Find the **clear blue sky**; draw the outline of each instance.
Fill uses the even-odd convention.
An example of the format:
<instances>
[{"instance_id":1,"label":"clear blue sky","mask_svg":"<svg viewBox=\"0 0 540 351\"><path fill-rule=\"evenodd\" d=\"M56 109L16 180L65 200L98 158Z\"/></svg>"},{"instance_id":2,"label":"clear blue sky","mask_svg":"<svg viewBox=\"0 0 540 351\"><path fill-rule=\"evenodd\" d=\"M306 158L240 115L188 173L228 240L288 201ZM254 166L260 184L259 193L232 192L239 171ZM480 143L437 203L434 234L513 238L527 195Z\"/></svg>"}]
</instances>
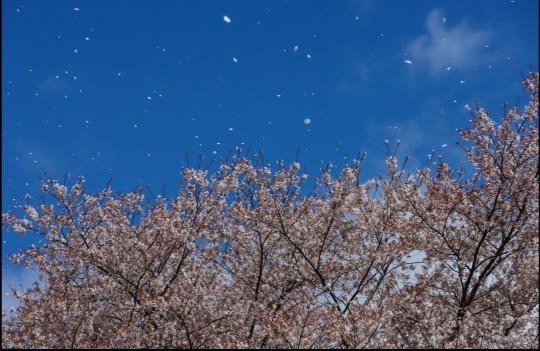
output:
<instances>
[{"instance_id":1,"label":"clear blue sky","mask_svg":"<svg viewBox=\"0 0 540 351\"><path fill-rule=\"evenodd\" d=\"M83 174L91 191L99 190L111 176L113 189L124 191L147 183L158 194L165 185L169 196L175 193L186 152L195 165L200 154L205 165L212 157L219 162L236 146L264 151L268 162L293 160L299 146L301 163L312 174L330 160L339 165L359 152L368 152L363 175L364 180L383 170L384 140L401 140L401 154L411 154L413 167L423 166L432 150L453 162L461 162L455 129L466 126L471 113L463 106L478 102L499 117L502 102L526 102L519 80L532 68L538 70L538 0L435 1L246 1L30 1L4 0L2 8L2 212L8 211L27 194L39 194L39 176L45 172L62 180L67 171L72 179ZM2 230L3 283L25 281L27 275L6 266L6 255L35 239Z\"/></svg>"}]
</instances>

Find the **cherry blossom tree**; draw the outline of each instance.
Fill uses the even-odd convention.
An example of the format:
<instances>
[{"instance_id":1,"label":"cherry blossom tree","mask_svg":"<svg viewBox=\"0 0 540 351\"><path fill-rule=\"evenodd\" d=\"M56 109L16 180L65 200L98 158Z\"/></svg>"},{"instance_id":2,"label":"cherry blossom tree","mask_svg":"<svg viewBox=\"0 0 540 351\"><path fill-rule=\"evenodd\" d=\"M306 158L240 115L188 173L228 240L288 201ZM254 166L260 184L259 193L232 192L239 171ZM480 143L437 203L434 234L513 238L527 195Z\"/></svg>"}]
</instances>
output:
<instances>
[{"instance_id":1,"label":"cherry blossom tree","mask_svg":"<svg viewBox=\"0 0 540 351\"><path fill-rule=\"evenodd\" d=\"M523 83L531 95L531 100L522 113L516 108L509 108L498 126L481 107L477 109L471 128L460 131L465 153L475 173L470 177L465 177L461 171L454 174L446 162L439 162L434 177L430 177L428 169L421 171L417 187L425 186L424 196L416 196L410 191L402 191L399 195L410 213L408 234L412 234L417 248L427 254L422 273L418 275L409 297L400 302L404 308L399 315L404 324L399 334L405 345L459 347L485 347L502 346L511 348L538 345L538 197L539 193L538 142L538 73L531 73ZM418 304L411 303L412 294L430 302Z\"/></svg>"},{"instance_id":2,"label":"cherry blossom tree","mask_svg":"<svg viewBox=\"0 0 540 351\"><path fill-rule=\"evenodd\" d=\"M2 224L21 234L30 231L42 236L44 244L14 254L11 261L39 270L41 280L25 291L12 290L21 303L15 310L3 313L2 347L101 348L140 347L219 348L531 347L538 346L538 73L531 73L523 82L532 97L525 109L509 108L499 124L479 107L470 128L460 131L463 149L471 165L465 171L453 171L442 159L434 170L407 171L392 152L387 152L388 175L360 183L361 157L334 175L328 166L313 183L296 162L273 171L257 161L238 156L220 166L213 175L202 169L185 168L182 172L182 184L175 199L160 197L146 206L142 190L117 194L108 187L94 195L84 190L84 178L79 178L71 188L52 179L42 183L42 191L50 196L38 206L22 205L25 214L4 213Z\"/></svg>"}]
</instances>

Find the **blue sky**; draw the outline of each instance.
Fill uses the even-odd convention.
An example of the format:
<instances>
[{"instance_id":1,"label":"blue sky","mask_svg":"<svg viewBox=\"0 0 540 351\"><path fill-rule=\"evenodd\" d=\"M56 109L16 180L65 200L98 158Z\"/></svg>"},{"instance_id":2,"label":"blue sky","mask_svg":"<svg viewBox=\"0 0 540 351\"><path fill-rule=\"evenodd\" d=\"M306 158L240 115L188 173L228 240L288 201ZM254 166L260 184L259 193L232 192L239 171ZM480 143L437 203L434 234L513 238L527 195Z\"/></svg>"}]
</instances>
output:
<instances>
[{"instance_id":1,"label":"blue sky","mask_svg":"<svg viewBox=\"0 0 540 351\"><path fill-rule=\"evenodd\" d=\"M39 194L39 177L45 172L62 180L66 171L72 179L84 174L91 192L102 188L112 176L112 188L123 192L143 184L158 193L166 186L166 194L172 196L179 183L181 169L187 152L192 165L197 165L200 154L204 166L214 157L218 163L235 147L264 151L267 162L293 160L299 147L299 160L309 173L315 173L330 160L339 166L361 152L368 152L362 175L364 180L384 171L384 140L401 141L399 155L411 154L413 167L425 166L427 154L433 151L456 164L462 163L455 129L466 126L476 101L499 117L503 101L511 104L527 102L519 81L532 68L538 70L538 0L440 1L125 1L26 1L6 0L2 4L2 212L9 211L28 194ZM23 237L2 229L3 303L12 304L5 294L6 284L29 281L23 269L7 267L6 255L36 239L31 236Z\"/></svg>"}]
</instances>

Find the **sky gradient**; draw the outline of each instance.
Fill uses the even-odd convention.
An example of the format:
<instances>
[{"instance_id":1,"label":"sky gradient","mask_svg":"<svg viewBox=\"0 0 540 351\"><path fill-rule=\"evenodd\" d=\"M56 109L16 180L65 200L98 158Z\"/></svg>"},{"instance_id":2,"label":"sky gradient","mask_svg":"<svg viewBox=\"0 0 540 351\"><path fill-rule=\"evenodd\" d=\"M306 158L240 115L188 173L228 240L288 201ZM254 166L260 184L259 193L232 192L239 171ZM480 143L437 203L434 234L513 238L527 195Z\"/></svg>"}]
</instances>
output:
<instances>
[{"instance_id":1,"label":"sky gradient","mask_svg":"<svg viewBox=\"0 0 540 351\"><path fill-rule=\"evenodd\" d=\"M220 162L237 146L252 154L263 149L267 162L292 161L299 149L299 160L307 172L315 175L328 161L340 166L362 152L368 152L361 179L366 180L384 170L384 140L402 142L398 155L411 155L411 168L426 165L428 153L440 154L452 163L463 164L456 128L465 127L477 102L497 118L501 116L503 102L520 105L528 101L519 81L532 69L538 70L538 0L444 1L123 1L2 1L2 212L9 211L29 193L39 202L39 177L46 173L63 181L66 172L72 180L84 174L89 191L99 191L111 177L113 190L124 191L147 185L155 192L174 196L187 155L192 165ZM30 235L24 237L2 229L2 308L13 303L6 293L7 285L31 281L24 269L8 267L7 255L37 239Z\"/></svg>"}]
</instances>

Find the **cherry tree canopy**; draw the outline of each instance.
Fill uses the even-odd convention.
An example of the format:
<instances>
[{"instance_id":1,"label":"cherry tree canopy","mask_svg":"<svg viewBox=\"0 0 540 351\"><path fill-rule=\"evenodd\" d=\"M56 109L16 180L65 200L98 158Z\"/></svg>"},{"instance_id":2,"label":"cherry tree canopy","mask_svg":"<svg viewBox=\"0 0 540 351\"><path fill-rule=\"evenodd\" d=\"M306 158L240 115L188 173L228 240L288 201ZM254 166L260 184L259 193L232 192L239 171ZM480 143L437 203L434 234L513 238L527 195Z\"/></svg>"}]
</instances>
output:
<instances>
[{"instance_id":1,"label":"cherry tree canopy","mask_svg":"<svg viewBox=\"0 0 540 351\"><path fill-rule=\"evenodd\" d=\"M108 187L96 194L85 193L82 177L70 188L52 179L42 184L42 191L48 195L39 206L23 204L24 214L3 213L3 224L20 233L33 231L43 236L45 242L14 255L11 260L39 270L42 279L24 292L13 290L21 303L14 311L3 315L2 347L99 348L171 347L186 348L250 348L511 347L538 347L538 179L538 73L532 73L522 82L532 97L523 110L508 107L500 123L493 120L483 108L477 108L471 128L460 131L463 149L470 163L467 170L453 170L441 159L435 169L408 170L390 151L387 160L388 175L360 183L361 159L342 169L336 177L324 168L311 193L304 190L310 178L300 172L300 164L294 163L275 172L258 161L234 156L213 174L201 169L183 169L183 183L174 199L157 198L150 207L145 205L143 192L115 193Z\"/></svg>"}]
</instances>

